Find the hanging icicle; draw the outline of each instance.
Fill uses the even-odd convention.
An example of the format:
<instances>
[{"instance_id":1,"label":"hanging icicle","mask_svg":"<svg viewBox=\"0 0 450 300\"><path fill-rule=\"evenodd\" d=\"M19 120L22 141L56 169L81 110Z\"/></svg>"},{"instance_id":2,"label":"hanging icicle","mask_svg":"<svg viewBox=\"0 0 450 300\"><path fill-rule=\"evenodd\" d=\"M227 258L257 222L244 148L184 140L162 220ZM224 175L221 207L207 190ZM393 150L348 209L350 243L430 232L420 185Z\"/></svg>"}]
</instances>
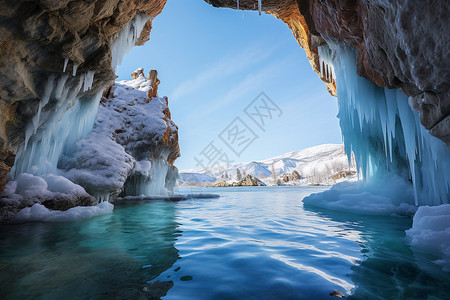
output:
<instances>
[{"instance_id":1,"label":"hanging icicle","mask_svg":"<svg viewBox=\"0 0 450 300\"><path fill-rule=\"evenodd\" d=\"M258 0L258 9L259 15L261 15L262 3L261 5L262 0Z\"/></svg>"},{"instance_id":2,"label":"hanging icicle","mask_svg":"<svg viewBox=\"0 0 450 300\"><path fill-rule=\"evenodd\" d=\"M239 0L237 0L237 10L239 10Z\"/></svg>"}]
</instances>

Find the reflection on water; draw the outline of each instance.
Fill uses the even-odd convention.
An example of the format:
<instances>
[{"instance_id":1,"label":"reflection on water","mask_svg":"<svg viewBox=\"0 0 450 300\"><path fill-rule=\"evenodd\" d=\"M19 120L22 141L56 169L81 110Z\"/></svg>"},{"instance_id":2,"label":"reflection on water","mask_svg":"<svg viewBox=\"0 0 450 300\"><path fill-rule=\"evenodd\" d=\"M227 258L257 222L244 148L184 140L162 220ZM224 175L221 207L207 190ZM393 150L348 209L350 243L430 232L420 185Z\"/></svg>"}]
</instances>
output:
<instances>
[{"instance_id":1,"label":"reflection on water","mask_svg":"<svg viewBox=\"0 0 450 300\"><path fill-rule=\"evenodd\" d=\"M116 206L114 214L76 223L46 224L39 223L0 227L0 299L160 299L285 299L333 299L328 295L336 289L354 299L425 299L431 295L445 299L445 284L449 281L445 274L431 275L416 267L414 254L404 240L404 230L410 227L412 221L408 218L378 217L365 217L335 213L304 208L300 199L312 192L322 191L323 187L245 187L239 188L205 189L205 192L221 193L220 199L193 199L176 203L160 201L153 201Z\"/></svg>"},{"instance_id":2,"label":"reflection on water","mask_svg":"<svg viewBox=\"0 0 450 300\"><path fill-rule=\"evenodd\" d=\"M448 285L450 281L450 275L434 268L432 274L423 269L407 242L405 231L411 227L412 221L411 217L389 216L365 216L320 210L314 208L306 207L305 209L316 212L322 217L347 224L360 232L360 242L362 257L362 262L352 268L351 280L357 284L349 299L449 299L448 290Z\"/></svg>"},{"instance_id":3,"label":"reflection on water","mask_svg":"<svg viewBox=\"0 0 450 300\"><path fill-rule=\"evenodd\" d=\"M174 217L174 206L161 202L152 202L142 206L132 206L117 209L118 213L76 223L35 223L0 227L0 299L27 299L34 298L57 299L123 299L127 298L132 299L160 299L174 283L167 279L153 284L146 283L170 268L179 257L178 252L174 245L179 232Z\"/></svg>"}]
</instances>

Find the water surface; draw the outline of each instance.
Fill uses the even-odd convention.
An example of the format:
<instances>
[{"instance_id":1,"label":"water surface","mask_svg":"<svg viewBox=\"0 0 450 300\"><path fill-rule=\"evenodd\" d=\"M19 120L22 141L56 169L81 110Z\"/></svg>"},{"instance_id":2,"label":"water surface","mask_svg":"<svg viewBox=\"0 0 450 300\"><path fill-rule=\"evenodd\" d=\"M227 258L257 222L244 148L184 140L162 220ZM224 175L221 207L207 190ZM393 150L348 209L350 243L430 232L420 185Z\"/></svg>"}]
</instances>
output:
<instances>
[{"instance_id":1,"label":"water surface","mask_svg":"<svg viewBox=\"0 0 450 300\"><path fill-rule=\"evenodd\" d=\"M162 297L166 299L334 299L328 295L335 290L356 299L425 299L430 296L446 299L446 290L449 279L446 275L423 271L418 267L416 257L406 242L404 230L411 227L411 219L406 217L363 217L304 208L301 200L310 193L324 191L325 187L238 187L202 189L205 192L219 193L223 197L216 199L195 199L179 202L152 201L116 206L113 214L73 223L33 223L0 227L0 299L158 299ZM190 193L189 188L178 192Z\"/></svg>"}]
</instances>

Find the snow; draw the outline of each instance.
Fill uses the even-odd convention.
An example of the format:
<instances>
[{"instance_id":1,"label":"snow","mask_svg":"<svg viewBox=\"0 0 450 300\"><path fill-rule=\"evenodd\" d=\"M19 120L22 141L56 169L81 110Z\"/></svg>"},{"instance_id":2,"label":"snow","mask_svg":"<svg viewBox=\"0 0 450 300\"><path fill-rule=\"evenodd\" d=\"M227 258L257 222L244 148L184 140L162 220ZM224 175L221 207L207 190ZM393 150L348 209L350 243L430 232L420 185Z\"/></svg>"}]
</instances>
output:
<instances>
[{"instance_id":1,"label":"snow","mask_svg":"<svg viewBox=\"0 0 450 300\"><path fill-rule=\"evenodd\" d=\"M303 199L303 205L308 206L342 212L347 212L366 215L412 215L417 209L414 204L414 195L412 185L401 177L393 175L378 179L366 184L362 181L352 182L342 182L335 185L329 190L319 193L313 194Z\"/></svg>"},{"instance_id":2,"label":"snow","mask_svg":"<svg viewBox=\"0 0 450 300\"><path fill-rule=\"evenodd\" d=\"M442 268L443 271L450 272L450 204L444 204L437 206L423 206L419 207L413 219L413 227L405 232L410 240L411 245L416 249L432 255L435 257L434 263Z\"/></svg>"},{"instance_id":3,"label":"snow","mask_svg":"<svg viewBox=\"0 0 450 300\"><path fill-rule=\"evenodd\" d=\"M45 197L49 199L54 197L58 194L87 195L87 194L84 188L72 182L68 179L64 177L52 174L41 176L36 176L26 173L22 173L14 180L7 183L5 190L3 194L8 195L11 199L19 196L25 198Z\"/></svg>"},{"instance_id":4,"label":"snow","mask_svg":"<svg viewBox=\"0 0 450 300\"><path fill-rule=\"evenodd\" d=\"M95 196L99 200L103 196L118 190L122 187L135 164L133 157L126 153L122 146L113 141L111 134L107 135L94 131L94 133L76 143L73 154L61 157L60 162L61 171L64 176L84 187L90 194Z\"/></svg>"},{"instance_id":5,"label":"snow","mask_svg":"<svg viewBox=\"0 0 450 300\"><path fill-rule=\"evenodd\" d=\"M103 202L95 206L83 207L80 206L69 209L66 211L49 210L44 206L40 204L36 203L32 207L28 207L21 210L15 217L13 221L14 223L33 222L39 221L44 222L70 222L83 220L98 216L112 213L114 208L113 204L107 202Z\"/></svg>"}]
</instances>

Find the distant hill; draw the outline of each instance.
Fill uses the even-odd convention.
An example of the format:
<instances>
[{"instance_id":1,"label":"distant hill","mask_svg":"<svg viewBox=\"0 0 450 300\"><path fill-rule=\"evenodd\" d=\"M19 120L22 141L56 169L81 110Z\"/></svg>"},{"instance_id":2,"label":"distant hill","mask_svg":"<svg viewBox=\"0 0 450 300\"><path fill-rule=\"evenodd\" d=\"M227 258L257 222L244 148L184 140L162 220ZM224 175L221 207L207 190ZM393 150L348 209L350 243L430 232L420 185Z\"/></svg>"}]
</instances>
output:
<instances>
[{"instance_id":1,"label":"distant hill","mask_svg":"<svg viewBox=\"0 0 450 300\"><path fill-rule=\"evenodd\" d=\"M230 183L239 181L238 175L238 169L242 179L247 175L255 176L267 185L328 185L345 180L354 180L356 176L356 168L353 162L349 167L347 156L344 151L343 145L339 144L325 144L321 145L287 153L276 157L260 161L255 161L243 163L232 163L227 168L217 166L209 168L182 170L178 180L178 185L187 186L209 186L215 183L223 181Z\"/></svg>"}]
</instances>

